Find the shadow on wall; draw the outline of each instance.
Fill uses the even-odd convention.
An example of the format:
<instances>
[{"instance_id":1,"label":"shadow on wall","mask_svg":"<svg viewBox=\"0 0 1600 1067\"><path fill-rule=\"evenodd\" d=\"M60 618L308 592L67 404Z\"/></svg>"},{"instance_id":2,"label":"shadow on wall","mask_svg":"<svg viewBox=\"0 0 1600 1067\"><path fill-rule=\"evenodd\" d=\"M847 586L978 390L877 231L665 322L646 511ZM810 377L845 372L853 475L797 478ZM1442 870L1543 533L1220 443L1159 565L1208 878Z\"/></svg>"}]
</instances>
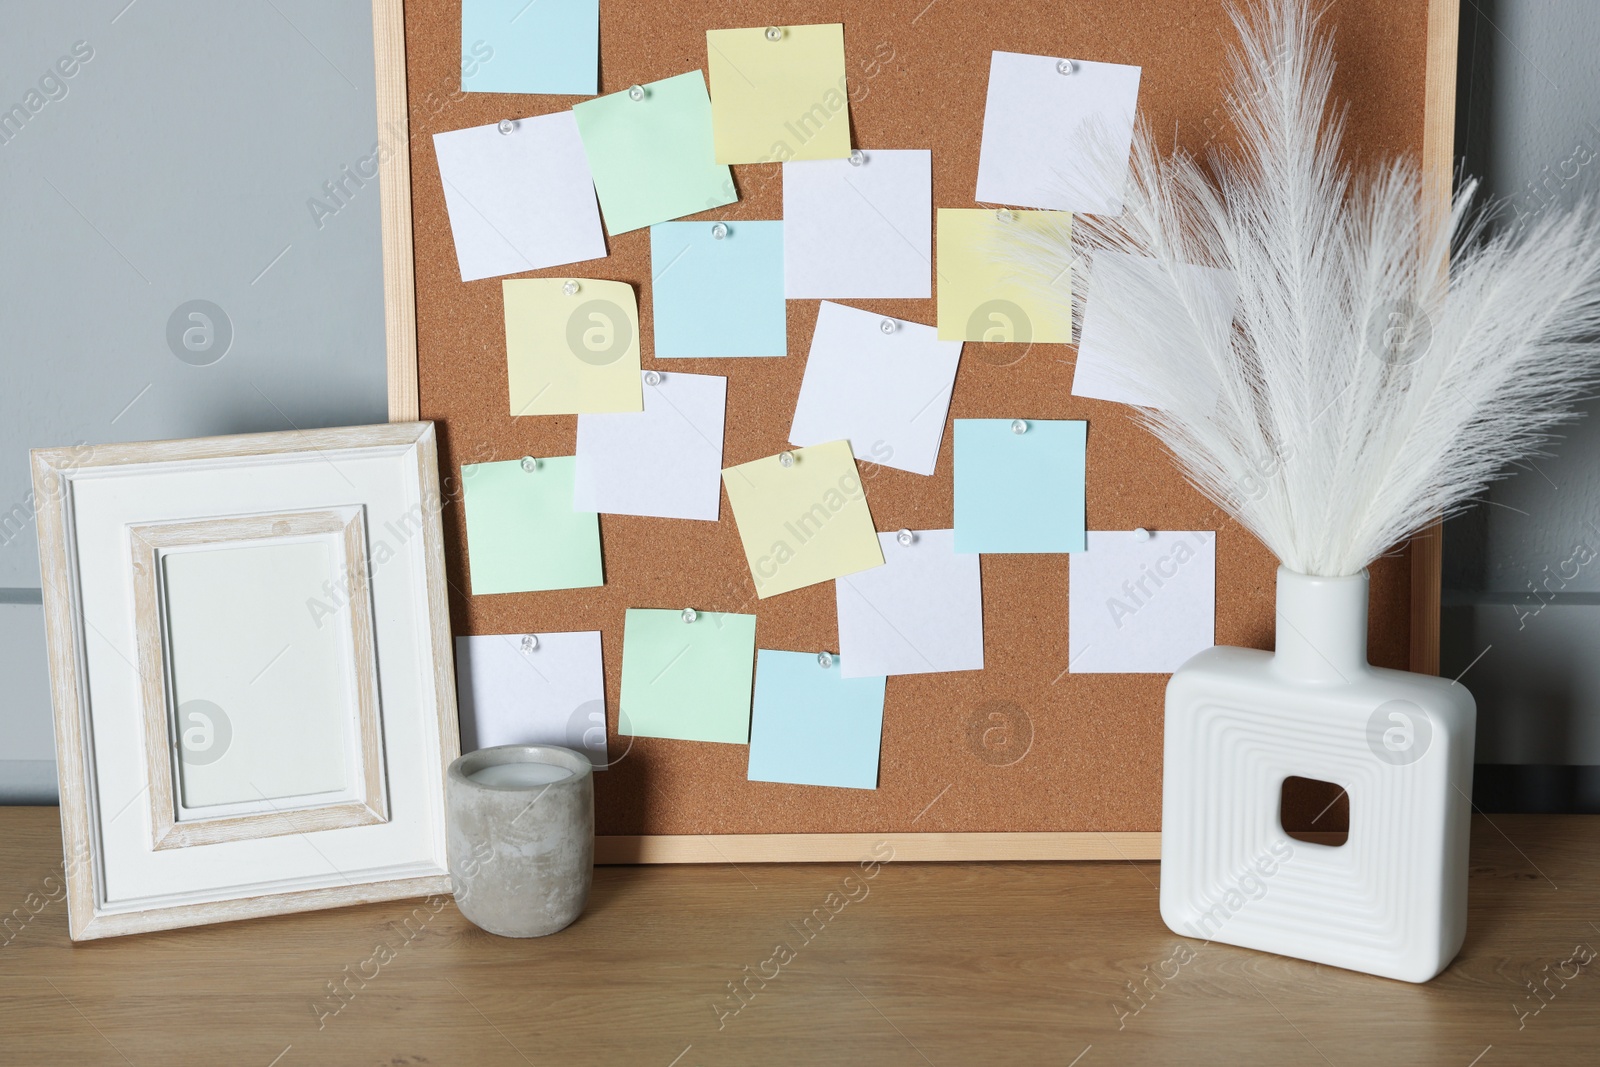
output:
<instances>
[{"instance_id":1,"label":"shadow on wall","mask_svg":"<svg viewBox=\"0 0 1600 1067\"><path fill-rule=\"evenodd\" d=\"M1467 686L1477 699L1479 716L1474 801L1485 812L1600 812L1600 660L1593 655L1600 642L1600 481L1591 459L1600 440L1600 402L1591 402L1585 416L1543 458L1493 487L1482 504L1446 523L1440 671ZM1580 192L1600 189L1600 118L1591 55L1600 38L1600 7L1587 0L1474 0L1461 5L1455 141L1460 172L1483 178L1482 193L1502 205L1498 224L1530 219L1551 206L1573 203Z\"/></svg>"},{"instance_id":2,"label":"shadow on wall","mask_svg":"<svg viewBox=\"0 0 1600 1067\"><path fill-rule=\"evenodd\" d=\"M1474 803L1484 812L1600 813L1600 675L1593 670L1593 650L1600 645L1600 605L1550 603L1531 619L1519 597L1481 594L1471 603L1447 603L1443 611L1442 673L1447 677L1461 676L1478 701L1477 764L1473 792Z\"/></svg>"}]
</instances>

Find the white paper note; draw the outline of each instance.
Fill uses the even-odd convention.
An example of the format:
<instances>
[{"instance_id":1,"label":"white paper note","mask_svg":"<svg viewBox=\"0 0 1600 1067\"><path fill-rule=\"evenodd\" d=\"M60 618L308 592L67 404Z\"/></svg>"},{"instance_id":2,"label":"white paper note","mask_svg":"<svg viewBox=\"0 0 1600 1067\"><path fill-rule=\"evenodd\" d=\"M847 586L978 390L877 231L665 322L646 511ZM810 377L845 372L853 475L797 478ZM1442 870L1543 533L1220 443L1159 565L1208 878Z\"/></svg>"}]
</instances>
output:
<instances>
[{"instance_id":1,"label":"white paper note","mask_svg":"<svg viewBox=\"0 0 1600 1067\"><path fill-rule=\"evenodd\" d=\"M434 142L462 280L469 281L605 257L607 252L588 163L573 115L568 111L515 120L510 133L502 134L496 124L434 134Z\"/></svg>"},{"instance_id":2,"label":"white paper note","mask_svg":"<svg viewBox=\"0 0 1600 1067\"><path fill-rule=\"evenodd\" d=\"M1071 73L1060 72L1061 58L996 51L992 55L976 190L977 201L1096 214L1120 215L1131 146L1141 67L1073 60Z\"/></svg>"},{"instance_id":3,"label":"white paper note","mask_svg":"<svg viewBox=\"0 0 1600 1067\"><path fill-rule=\"evenodd\" d=\"M983 614L978 554L955 554L953 530L914 531L911 545L901 545L896 532L879 533L885 565L837 579L836 588L841 670L846 678L983 669Z\"/></svg>"},{"instance_id":4,"label":"white paper note","mask_svg":"<svg viewBox=\"0 0 1600 1067\"><path fill-rule=\"evenodd\" d=\"M934 472L962 347L961 341L940 341L935 328L825 301L820 308L790 434L791 443L802 447L847 438L857 459L931 476Z\"/></svg>"},{"instance_id":5,"label":"white paper note","mask_svg":"<svg viewBox=\"0 0 1600 1067\"><path fill-rule=\"evenodd\" d=\"M1235 298L1235 282L1231 272L1215 268L1183 266L1177 285L1165 283L1155 261L1102 250L1094 256L1095 285L1161 293L1160 300L1123 301L1121 305L1138 315L1134 322L1108 313L1091 298L1086 304L1072 386L1073 395L1147 407L1163 406L1142 381L1140 369L1124 356L1141 330L1156 328L1177 336L1191 331L1197 339L1209 332L1212 345L1221 344L1230 329ZM1219 392L1219 382L1209 375L1202 381L1166 384L1192 394L1196 390L1205 390L1214 398Z\"/></svg>"},{"instance_id":6,"label":"white paper note","mask_svg":"<svg viewBox=\"0 0 1600 1067\"><path fill-rule=\"evenodd\" d=\"M1143 541L1130 531L1089 531L1085 551L1071 554L1069 564L1069 670L1073 673L1169 673L1215 642L1215 536L1213 532L1156 531Z\"/></svg>"},{"instance_id":7,"label":"white paper note","mask_svg":"<svg viewBox=\"0 0 1600 1067\"><path fill-rule=\"evenodd\" d=\"M574 504L579 511L715 521L719 518L722 453L727 379L721 376L644 371L644 410L639 412L579 415L577 433ZM652 386L652 372L660 378Z\"/></svg>"},{"instance_id":8,"label":"white paper note","mask_svg":"<svg viewBox=\"0 0 1600 1067\"><path fill-rule=\"evenodd\" d=\"M605 695L600 632L581 632L464 636L456 637L456 669L463 752L509 744L551 744L586 753L597 770L607 766Z\"/></svg>"},{"instance_id":9,"label":"white paper note","mask_svg":"<svg viewBox=\"0 0 1600 1067\"><path fill-rule=\"evenodd\" d=\"M866 150L859 166L846 159L796 161L783 163L783 195L785 294L788 299L835 298L931 298L932 252L931 154L929 150Z\"/></svg>"}]
</instances>

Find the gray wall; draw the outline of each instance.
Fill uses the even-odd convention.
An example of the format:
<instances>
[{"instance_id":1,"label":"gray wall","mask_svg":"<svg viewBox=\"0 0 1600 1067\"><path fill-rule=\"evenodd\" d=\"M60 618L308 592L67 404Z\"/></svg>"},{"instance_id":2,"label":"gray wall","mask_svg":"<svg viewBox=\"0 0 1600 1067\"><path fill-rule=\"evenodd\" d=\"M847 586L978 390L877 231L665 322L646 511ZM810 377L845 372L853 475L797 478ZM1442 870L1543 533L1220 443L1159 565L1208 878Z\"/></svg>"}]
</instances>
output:
<instances>
[{"instance_id":1,"label":"gray wall","mask_svg":"<svg viewBox=\"0 0 1600 1067\"><path fill-rule=\"evenodd\" d=\"M347 178L377 147L370 4L365 0L69 0L0 0L0 475L0 799L53 801L55 782L27 448L380 422L386 417L378 184ZM344 183L336 200L327 182Z\"/></svg>"},{"instance_id":2,"label":"gray wall","mask_svg":"<svg viewBox=\"0 0 1600 1067\"><path fill-rule=\"evenodd\" d=\"M1491 489L1486 502L1450 524L1447 535L1444 671L1461 678L1479 699L1478 798L1483 806L1505 810L1600 810L1600 538L1600 402L1551 447L1552 454L1525 466ZM1475 0L1464 4L1457 148L1467 172L1483 176L1487 193L1503 201L1506 225L1600 193L1600 3L1592 0Z\"/></svg>"}]
</instances>

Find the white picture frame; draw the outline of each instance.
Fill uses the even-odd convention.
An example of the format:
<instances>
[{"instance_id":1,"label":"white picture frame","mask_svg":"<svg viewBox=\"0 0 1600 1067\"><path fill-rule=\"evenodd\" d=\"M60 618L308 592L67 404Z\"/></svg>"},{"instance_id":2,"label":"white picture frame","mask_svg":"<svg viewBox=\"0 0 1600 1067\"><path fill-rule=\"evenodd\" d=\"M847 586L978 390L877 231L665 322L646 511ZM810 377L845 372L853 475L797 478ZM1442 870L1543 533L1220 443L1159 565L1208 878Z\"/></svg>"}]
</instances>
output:
<instances>
[{"instance_id":1,"label":"white picture frame","mask_svg":"<svg viewBox=\"0 0 1600 1067\"><path fill-rule=\"evenodd\" d=\"M460 750L443 553L436 438L431 422L105 446L41 449L32 452L65 852L89 860L68 868L69 931L80 940L450 891L444 836L444 771Z\"/></svg>"}]
</instances>

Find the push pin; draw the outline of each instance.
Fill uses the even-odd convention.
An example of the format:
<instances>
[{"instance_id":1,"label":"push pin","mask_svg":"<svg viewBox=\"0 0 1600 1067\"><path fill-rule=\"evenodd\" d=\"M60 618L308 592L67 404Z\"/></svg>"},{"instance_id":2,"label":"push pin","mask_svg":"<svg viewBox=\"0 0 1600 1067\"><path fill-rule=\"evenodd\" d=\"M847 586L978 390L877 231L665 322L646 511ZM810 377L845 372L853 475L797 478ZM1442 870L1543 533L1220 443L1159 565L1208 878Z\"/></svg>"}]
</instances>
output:
<instances>
[{"instance_id":1,"label":"push pin","mask_svg":"<svg viewBox=\"0 0 1600 1067\"><path fill-rule=\"evenodd\" d=\"M860 167L865 163L866 159L865 153L859 149L852 149L848 157L849 163L853 166Z\"/></svg>"},{"instance_id":2,"label":"push pin","mask_svg":"<svg viewBox=\"0 0 1600 1067\"><path fill-rule=\"evenodd\" d=\"M888 335L895 333L897 329L897 324L893 319L885 318L880 321L880 330L883 334Z\"/></svg>"},{"instance_id":3,"label":"push pin","mask_svg":"<svg viewBox=\"0 0 1600 1067\"><path fill-rule=\"evenodd\" d=\"M529 456L524 456L520 461L520 465L525 472L533 472L537 470L539 466L539 462L536 458Z\"/></svg>"},{"instance_id":4,"label":"push pin","mask_svg":"<svg viewBox=\"0 0 1600 1067\"><path fill-rule=\"evenodd\" d=\"M515 123L509 119L503 119L498 122L497 127L500 134L505 135L511 134L515 128Z\"/></svg>"},{"instance_id":5,"label":"push pin","mask_svg":"<svg viewBox=\"0 0 1600 1067\"><path fill-rule=\"evenodd\" d=\"M998 221L1009 224L1015 220L1015 215L1011 210L1002 208L996 211L995 216Z\"/></svg>"},{"instance_id":6,"label":"push pin","mask_svg":"<svg viewBox=\"0 0 1600 1067\"><path fill-rule=\"evenodd\" d=\"M1139 527L1132 531L1134 540L1141 543L1148 542L1152 536L1151 532L1147 528Z\"/></svg>"},{"instance_id":7,"label":"push pin","mask_svg":"<svg viewBox=\"0 0 1600 1067\"><path fill-rule=\"evenodd\" d=\"M719 241L725 239L729 234L729 228L725 223L717 222L711 228L711 234L714 239Z\"/></svg>"},{"instance_id":8,"label":"push pin","mask_svg":"<svg viewBox=\"0 0 1600 1067\"><path fill-rule=\"evenodd\" d=\"M780 41L784 35L783 29L775 26L769 26L765 31L765 35L766 39L772 42Z\"/></svg>"},{"instance_id":9,"label":"push pin","mask_svg":"<svg viewBox=\"0 0 1600 1067\"><path fill-rule=\"evenodd\" d=\"M912 545L915 539L913 532L909 529L900 529L896 535L896 539L900 545L908 547Z\"/></svg>"},{"instance_id":10,"label":"push pin","mask_svg":"<svg viewBox=\"0 0 1600 1067\"><path fill-rule=\"evenodd\" d=\"M521 640L521 650L523 654L531 654L540 646L536 635L529 634L523 636Z\"/></svg>"},{"instance_id":11,"label":"push pin","mask_svg":"<svg viewBox=\"0 0 1600 1067\"><path fill-rule=\"evenodd\" d=\"M778 459L780 466L784 468L792 468L796 462L796 458L792 452L785 451L779 454Z\"/></svg>"},{"instance_id":12,"label":"push pin","mask_svg":"<svg viewBox=\"0 0 1600 1067\"><path fill-rule=\"evenodd\" d=\"M634 101L641 101L646 97L646 92L642 85L634 84L627 91L628 96Z\"/></svg>"},{"instance_id":13,"label":"push pin","mask_svg":"<svg viewBox=\"0 0 1600 1067\"><path fill-rule=\"evenodd\" d=\"M692 608L684 608L681 613L682 621L687 624L695 622L698 616L696 610Z\"/></svg>"},{"instance_id":14,"label":"push pin","mask_svg":"<svg viewBox=\"0 0 1600 1067\"><path fill-rule=\"evenodd\" d=\"M574 280L567 280L562 287L562 292L569 297L577 295L581 288L578 282Z\"/></svg>"},{"instance_id":15,"label":"push pin","mask_svg":"<svg viewBox=\"0 0 1600 1067\"><path fill-rule=\"evenodd\" d=\"M658 371L651 369L644 372L644 382L652 387L657 386L662 382L662 375Z\"/></svg>"},{"instance_id":16,"label":"push pin","mask_svg":"<svg viewBox=\"0 0 1600 1067\"><path fill-rule=\"evenodd\" d=\"M1026 433L1028 429L1028 424L1025 420L1017 419L1011 423L1011 429L1014 434L1021 435Z\"/></svg>"},{"instance_id":17,"label":"push pin","mask_svg":"<svg viewBox=\"0 0 1600 1067\"><path fill-rule=\"evenodd\" d=\"M1071 75L1077 70L1076 63L1070 59L1059 59L1055 67L1060 75Z\"/></svg>"},{"instance_id":18,"label":"push pin","mask_svg":"<svg viewBox=\"0 0 1600 1067\"><path fill-rule=\"evenodd\" d=\"M817 659L820 667L824 669L830 669L833 664L833 657L831 653L827 651L822 651L817 654Z\"/></svg>"}]
</instances>

